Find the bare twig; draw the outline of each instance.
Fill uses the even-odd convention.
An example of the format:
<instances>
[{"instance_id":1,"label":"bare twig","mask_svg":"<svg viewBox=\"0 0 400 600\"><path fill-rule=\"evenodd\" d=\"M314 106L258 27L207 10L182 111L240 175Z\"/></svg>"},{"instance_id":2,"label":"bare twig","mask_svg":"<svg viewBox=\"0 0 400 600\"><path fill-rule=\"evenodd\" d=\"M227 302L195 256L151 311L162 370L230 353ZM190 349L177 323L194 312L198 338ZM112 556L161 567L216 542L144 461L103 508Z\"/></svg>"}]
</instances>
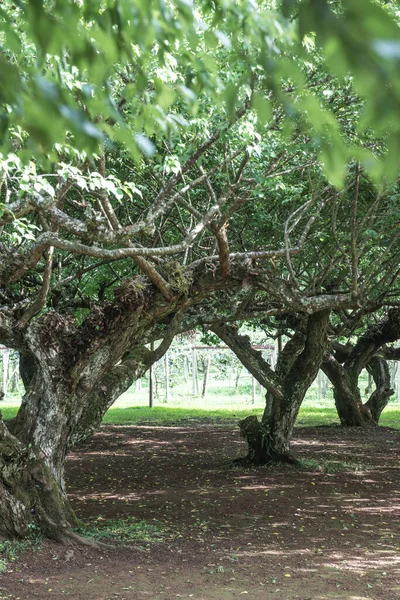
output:
<instances>
[{"instance_id":1,"label":"bare twig","mask_svg":"<svg viewBox=\"0 0 400 600\"><path fill-rule=\"evenodd\" d=\"M147 221L153 223L165 210L168 203L165 202L172 192L174 188L179 182L184 174L190 170L197 162L200 157L206 153L208 149L212 147L215 142L218 141L221 135L222 129L218 129L202 144L198 148L186 162L182 166L180 172L175 175L165 186L159 193L152 207L149 212ZM244 115L248 109L248 102L246 105L237 111L236 115L234 120L227 125L228 129Z\"/></svg>"},{"instance_id":2,"label":"bare twig","mask_svg":"<svg viewBox=\"0 0 400 600\"><path fill-rule=\"evenodd\" d=\"M220 263L220 272L223 277L227 276L230 272L229 247L225 224L221 228L216 224L211 223L209 227L216 237L219 251ZM208 177L205 180L206 187L215 205L222 205L221 202L225 203L230 195L229 190L226 196L219 200L218 200Z\"/></svg>"}]
</instances>

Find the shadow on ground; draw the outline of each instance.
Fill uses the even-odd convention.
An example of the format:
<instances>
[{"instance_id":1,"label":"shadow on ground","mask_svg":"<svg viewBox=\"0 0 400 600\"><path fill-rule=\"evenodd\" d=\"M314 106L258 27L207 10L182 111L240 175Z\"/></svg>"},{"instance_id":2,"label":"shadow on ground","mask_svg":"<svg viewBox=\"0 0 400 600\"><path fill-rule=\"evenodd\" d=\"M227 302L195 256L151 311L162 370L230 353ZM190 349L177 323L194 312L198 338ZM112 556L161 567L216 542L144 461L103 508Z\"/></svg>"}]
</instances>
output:
<instances>
[{"instance_id":1,"label":"shadow on ground","mask_svg":"<svg viewBox=\"0 0 400 600\"><path fill-rule=\"evenodd\" d=\"M160 527L164 532L160 542L136 541L132 547L101 550L62 547L47 542L39 552L23 556L0 580L0 599L66 598L99 600L148 598L209 600L243 598L288 600L293 599L393 600L400 596L399 477L399 450L400 432L383 428L371 430L331 428L298 429L292 447L302 462L301 469L288 465L250 469L233 464L232 460L246 451L235 427L213 426L178 427L115 426L103 428L88 445L71 454L67 468L68 492L74 507L82 519L98 519L97 523L134 516Z\"/></svg>"}]
</instances>

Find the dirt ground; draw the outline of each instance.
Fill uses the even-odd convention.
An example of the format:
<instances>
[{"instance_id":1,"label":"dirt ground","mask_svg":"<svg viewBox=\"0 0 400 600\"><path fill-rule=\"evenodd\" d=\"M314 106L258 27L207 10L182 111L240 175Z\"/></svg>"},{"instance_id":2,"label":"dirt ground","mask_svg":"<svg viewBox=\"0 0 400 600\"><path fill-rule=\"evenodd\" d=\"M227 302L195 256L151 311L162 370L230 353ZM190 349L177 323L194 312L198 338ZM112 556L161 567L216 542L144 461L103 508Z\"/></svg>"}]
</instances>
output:
<instances>
[{"instance_id":1,"label":"dirt ground","mask_svg":"<svg viewBox=\"0 0 400 600\"><path fill-rule=\"evenodd\" d=\"M150 544L141 540L128 547L100 549L61 546L47 541L39 550L22 555L0 579L0 598L4 600L71 599L107 600L158 599L228 600L239 598L289 600L293 599L310 600L394 600L400 598L400 501L399 452L400 432L383 428L371 430L328 428L298 429L295 434L293 449L297 457L304 461L301 469L286 464L278 467L247 468L230 461L246 452L236 426L197 425L193 427L125 426L104 427L87 446L71 454L68 462L67 477L71 501L80 518L101 517L99 521L129 516L164 525L169 533L163 541Z\"/></svg>"}]
</instances>

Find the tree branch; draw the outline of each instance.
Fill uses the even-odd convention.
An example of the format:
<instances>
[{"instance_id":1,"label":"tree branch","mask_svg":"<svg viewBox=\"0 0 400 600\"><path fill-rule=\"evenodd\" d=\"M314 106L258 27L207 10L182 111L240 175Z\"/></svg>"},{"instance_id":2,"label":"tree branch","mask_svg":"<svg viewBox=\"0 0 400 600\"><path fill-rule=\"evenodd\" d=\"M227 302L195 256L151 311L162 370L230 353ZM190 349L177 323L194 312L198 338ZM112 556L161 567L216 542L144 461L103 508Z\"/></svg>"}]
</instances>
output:
<instances>
[{"instance_id":1,"label":"tree branch","mask_svg":"<svg viewBox=\"0 0 400 600\"><path fill-rule=\"evenodd\" d=\"M18 322L18 327L21 329L25 327L33 316L39 313L45 304L50 287L54 249L54 247L50 247L46 254L46 263L43 277L43 281L41 289L37 298L26 310Z\"/></svg>"},{"instance_id":2,"label":"tree branch","mask_svg":"<svg viewBox=\"0 0 400 600\"><path fill-rule=\"evenodd\" d=\"M261 352L252 348L250 340L247 336L240 335L234 327L219 323L211 325L210 329L220 337L231 349L250 373L254 376L256 380L274 396L279 399L283 398L283 392L281 387L281 383L278 377L267 362L263 358Z\"/></svg>"},{"instance_id":3,"label":"tree branch","mask_svg":"<svg viewBox=\"0 0 400 600\"><path fill-rule=\"evenodd\" d=\"M360 164L357 162L356 171L355 194L354 196L352 218L351 223L351 258L352 288L352 293L355 299L358 297L358 263L359 259L357 247L357 240L358 236L357 225L358 199L359 193L360 171Z\"/></svg>"}]
</instances>

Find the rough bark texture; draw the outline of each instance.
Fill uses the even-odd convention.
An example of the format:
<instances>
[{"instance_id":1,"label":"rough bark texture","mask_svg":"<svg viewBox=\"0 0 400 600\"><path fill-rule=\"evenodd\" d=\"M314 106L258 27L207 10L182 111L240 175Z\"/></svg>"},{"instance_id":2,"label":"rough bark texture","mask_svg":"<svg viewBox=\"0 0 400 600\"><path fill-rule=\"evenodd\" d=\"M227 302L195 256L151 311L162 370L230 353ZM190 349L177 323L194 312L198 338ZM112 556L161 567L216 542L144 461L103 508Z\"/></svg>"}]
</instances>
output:
<instances>
[{"instance_id":1,"label":"rough bark texture","mask_svg":"<svg viewBox=\"0 0 400 600\"><path fill-rule=\"evenodd\" d=\"M306 327L303 335L301 325L299 336L304 335L304 344L300 353L297 339L293 341L293 361L288 360L288 356L283 352L281 361L278 357L277 373L283 380L284 399L280 401L269 392L267 392L266 405L261 424L264 440L266 455L276 452L287 456L290 450L290 440L294 425L302 402L308 389L316 377L328 344L327 333L329 321L329 311L322 311L308 317ZM287 354L290 355L290 347Z\"/></svg>"},{"instance_id":2,"label":"rough bark texture","mask_svg":"<svg viewBox=\"0 0 400 600\"><path fill-rule=\"evenodd\" d=\"M0 470L4 515L0 523L0 532L11 535L21 535L26 529L29 518L38 518L46 534L62 539L73 535L71 528L74 518L65 493L64 464L67 453L74 441L81 440L91 434L112 402L167 349L179 323L173 303L166 303L160 294L157 298L136 287L122 290L116 304L95 310L80 329L70 320L55 313L47 313L18 333L22 357L20 371L27 389L17 416L8 428L3 424L3 434L8 444L14 439L16 448L29 448L30 462L35 457L35 469L33 473L21 450L9 461L5 445L0 450L1 455L6 462ZM155 319L160 315L173 315L165 329L165 338L157 350L151 354L142 344L144 332L150 330ZM47 493L38 500L36 491L32 497L32 482L35 472L43 482L43 491ZM9 471L10 464L19 466L12 469L13 477ZM46 503L52 501L54 506L46 508Z\"/></svg>"},{"instance_id":3,"label":"rough bark texture","mask_svg":"<svg viewBox=\"0 0 400 600\"><path fill-rule=\"evenodd\" d=\"M365 405L371 412L372 420L376 423L378 423L380 417L390 398L394 393L394 389L391 388L390 372L388 362L380 356L374 356L369 362L366 367L369 373L371 374L375 384L375 390L373 391Z\"/></svg>"},{"instance_id":4,"label":"rough bark texture","mask_svg":"<svg viewBox=\"0 0 400 600\"><path fill-rule=\"evenodd\" d=\"M275 374L260 354L251 350L250 339L240 335L232 328L224 325L212 328L230 347L261 384L267 388L266 404L261 423L254 417L249 417L239 423L240 429L248 444L249 451L247 459L256 464L263 464L274 461L296 462L290 454L290 440L298 412L307 390L317 375L319 367L327 348L327 329L329 321L329 311L322 311L300 319L297 330L279 356Z\"/></svg>"},{"instance_id":5,"label":"rough bark texture","mask_svg":"<svg viewBox=\"0 0 400 600\"><path fill-rule=\"evenodd\" d=\"M22 537L28 533L30 524L35 521L47 536L61 541L72 538L69 534L73 526L77 524L75 517L51 472L42 459L36 455L34 451L23 444L9 432L4 422L0 419L0 534L12 537Z\"/></svg>"},{"instance_id":6,"label":"rough bark texture","mask_svg":"<svg viewBox=\"0 0 400 600\"><path fill-rule=\"evenodd\" d=\"M340 421L345 426L367 426L376 425L384 408L393 392L390 386L390 379L389 370L384 359L376 354L385 344L400 339L400 309L391 309L386 319L377 324L370 327L359 339L355 346L336 346L336 353L329 352L322 364L322 368L330 380L334 388L334 398ZM365 367L373 376L376 388L369 398L367 402L363 404L358 384L359 376Z\"/></svg>"},{"instance_id":7,"label":"rough bark texture","mask_svg":"<svg viewBox=\"0 0 400 600\"><path fill-rule=\"evenodd\" d=\"M333 386L335 404L341 424L348 426L360 426L367 425L372 423L369 413L363 406L360 393L358 386L358 377L352 377L341 364L337 362L334 356L331 354L325 358L322 368L330 380Z\"/></svg>"},{"instance_id":8,"label":"rough bark texture","mask_svg":"<svg viewBox=\"0 0 400 600\"><path fill-rule=\"evenodd\" d=\"M87 441L100 426L104 415L120 395L124 393L141 375L143 367L143 363L125 359L122 363L112 368L98 384L91 395L90 400L86 405L71 435L70 440L71 446L75 446Z\"/></svg>"},{"instance_id":9,"label":"rough bark texture","mask_svg":"<svg viewBox=\"0 0 400 600\"><path fill-rule=\"evenodd\" d=\"M73 534L69 526L74 520L65 492L64 475L64 462L71 445L88 438L99 425L105 412L118 396L164 354L181 325L182 317L188 307L196 304L213 291L230 286L240 285L241 279L232 279L228 282L209 276L208 283L198 279L193 289L193 297L189 303L186 291L178 293L173 300L167 300L157 288L139 277L125 282L115 290L115 301L94 306L82 324L77 326L73 318L50 311L21 328L17 314L14 319L0 313L0 341L19 350L22 356L21 371L26 390L18 416L4 429L25 448L29 449L46 474L46 488L57 490L59 515L53 510L49 511L48 522L55 522L51 537L56 537L55 528L60 539ZM0 526L7 535L24 531L32 501L23 502L25 525L18 524L16 511L12 511L13 486L8 488L4 477L4 506L10 507ZM26 490L30 485L28 465L20 461L19 465L26 478L19 481L21 490ZM156 339L162 339L161 344L151 353L143 344L150 340L157 325ZM12 488L10 499L5 492ZM41 524L47 520L43 515ZM19 506L19 495L15 507Z\"/></svg>"}]
</instances>

